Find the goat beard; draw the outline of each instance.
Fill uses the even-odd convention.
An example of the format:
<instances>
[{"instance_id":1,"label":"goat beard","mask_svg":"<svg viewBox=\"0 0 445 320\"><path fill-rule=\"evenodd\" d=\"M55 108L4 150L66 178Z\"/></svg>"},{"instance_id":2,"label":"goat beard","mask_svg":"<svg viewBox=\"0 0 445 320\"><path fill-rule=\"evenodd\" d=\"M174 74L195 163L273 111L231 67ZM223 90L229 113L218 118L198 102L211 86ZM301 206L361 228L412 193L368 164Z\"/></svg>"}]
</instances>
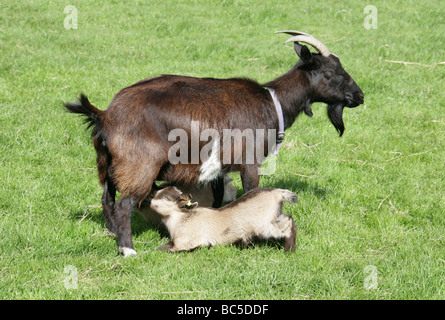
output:
<instances>
[{"instance_id":1,"label":"goat beard","mask_svg":"<svg viewBox=\"0 0 445 320\"><path fill-rule=\"evenodd\" d=\"M343 108L344 108L343 104L332 104L328 105L327 110L328 116L331 122L339 133L341 138L343 134L345 127L344 128L344 123L342 118Z\"/></svg>"}]
</instances>

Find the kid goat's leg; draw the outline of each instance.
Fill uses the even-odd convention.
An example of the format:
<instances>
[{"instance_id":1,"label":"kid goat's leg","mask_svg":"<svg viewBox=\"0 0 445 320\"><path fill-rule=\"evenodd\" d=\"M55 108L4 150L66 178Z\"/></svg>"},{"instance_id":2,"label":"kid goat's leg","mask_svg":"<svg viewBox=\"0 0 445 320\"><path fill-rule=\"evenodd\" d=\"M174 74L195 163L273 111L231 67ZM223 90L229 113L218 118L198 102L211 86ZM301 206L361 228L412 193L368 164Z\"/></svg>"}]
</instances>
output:
<instances>
[{"instance_id":1,"label":"kid goat's leg","mask_svg":"<svg viewBox=\"0 0 445 320\"><path fill-rule=\"evenodd\" d=\"M173 247L174 246L173 241L169 241L168 243L158 248L158 250L163 251L170 251Z\"/></svg>"},{"instance_id":2,"label":"kid goat's leg","mask_svg":"<svg viewBox=\"0 0 445 320\"><path fill-rule=\"evenodd\" d=\"M296 248L296 235L297 229L296 225L294 221L291 216L286 216L289 220L289 225L286 230L285 233L289 234L289 235L285 237L285 251L288 251L295 252Z\"/></svg>"},{"instance_id":3,"label":"kid goat's leg","mask_svg":"<svg viewBox=\"0 0 445 320\"><path fill-rule=\"evenodd\" d=\"M271 236L277 238L285 238L285 248L284 246L285 251L289 251L294 252L296 248L296 233L297 229L294 221L290 215L286 215L280 214L275 219L272 224L272 229L270 232Z\"/></svg>"}]
</instances>

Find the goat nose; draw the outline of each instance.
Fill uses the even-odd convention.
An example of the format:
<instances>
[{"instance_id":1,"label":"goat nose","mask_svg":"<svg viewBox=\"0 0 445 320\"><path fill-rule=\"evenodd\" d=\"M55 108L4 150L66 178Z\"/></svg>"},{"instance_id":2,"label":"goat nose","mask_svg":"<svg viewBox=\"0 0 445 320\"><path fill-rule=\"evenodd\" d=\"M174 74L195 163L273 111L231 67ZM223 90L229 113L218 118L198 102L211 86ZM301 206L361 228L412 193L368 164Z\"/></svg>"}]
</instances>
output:
<instances>
[{"instance_id":1,"label":"goat nose","mask_svg":"<svg viewBox=\"0 0 445 320\"><path fill-rule=\"evenodd\" d=\"M359 101L361 101L362 104L364 101L364 95L361 91L357 96Z\"/></svg>"}]
</instances>

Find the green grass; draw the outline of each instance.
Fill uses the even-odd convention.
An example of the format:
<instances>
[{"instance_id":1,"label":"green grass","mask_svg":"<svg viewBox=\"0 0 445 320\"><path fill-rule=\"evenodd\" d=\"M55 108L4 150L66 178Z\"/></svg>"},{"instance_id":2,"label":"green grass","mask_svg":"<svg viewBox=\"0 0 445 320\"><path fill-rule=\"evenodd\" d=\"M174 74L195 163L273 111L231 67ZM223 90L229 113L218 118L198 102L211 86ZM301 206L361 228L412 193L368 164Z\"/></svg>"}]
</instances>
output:
<instances>
[{"instance_id":1,"label":"green grass","mask_svg":"<svg viewBox=\"0 0 445 320\"><path fill-rule=\"evenodd\" d=\"M445 65L436 63L444 61L444 7L440 1L373 1L378 10L378 30L368 30L363 27L365 1L297 1L126 1L76 1L72 3L78 10L78 30L66 30L63 24L67 2L9 1L0 6L0 298L7 299L445 299L444 141L445 131ZM75 99L80 92L85 92L93 104L103 109L120 89L144 78L164 73L217 77L247 76L264 83L289 70L297 58L290 45L282 45L287 36L272 34L281 29L303 30L317 37L339 56L345 68L365 92L365 105L344 111L346 133L340 139L327 118L324 104L315 104L313 119L302 115L287 133L276 174L262 178L261 186L287 188L299 194L299 203L284 206L297 222L297 253L285 255L280 242L257 243L245 251L231 246L197 250L190 253L168 254L154 250L168 240L165 236L135 215L132 224L137 258L128 259L118 256L116 241L107 235L100 208L91 207L83 219L86 205L100 206L101 189L97 181L94 149L80 119L64 112L61 102ZM75 266L78 272L78 289L65 289L66 266ZM377 289L366 289L367 265L377 269ZM421 63L403 65L389 60ZM239 177L235 175L235 184L241 189Z\"/></svg>"}]
</instances>

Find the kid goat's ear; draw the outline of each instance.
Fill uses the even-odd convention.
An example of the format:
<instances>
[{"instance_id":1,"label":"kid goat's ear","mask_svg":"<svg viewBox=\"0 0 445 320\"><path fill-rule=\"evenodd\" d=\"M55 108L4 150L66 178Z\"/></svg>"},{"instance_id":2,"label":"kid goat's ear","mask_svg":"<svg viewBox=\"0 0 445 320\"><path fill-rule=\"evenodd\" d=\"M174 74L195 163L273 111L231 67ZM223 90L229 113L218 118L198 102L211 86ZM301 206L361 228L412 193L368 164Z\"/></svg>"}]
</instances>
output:
<instances>
[{"instance_id":1,"label":"kid goat's ear","mask_svg":"<svg viewBox=\"0 0 445 320\"><path fill-rule=\"evenodd\" d=\"M195 203L187 203L185 207L187 209L193 209L197 207L198 206L198 202L193 202Z\"/></svg>"},{"instance_id":2,"label":"kid goat's ear","mask_svg":"<svg viewBox=\"0 0 445 320\"><path fill-rule=\"evenodd\" d=\"M181 195L178 200L178 207L182 209L183 208L188 209L192 209L198 206L198 202L194 202L194 203L191 202L192 196L191 194L181 194Z\"/></svg>"}]
</instances>

